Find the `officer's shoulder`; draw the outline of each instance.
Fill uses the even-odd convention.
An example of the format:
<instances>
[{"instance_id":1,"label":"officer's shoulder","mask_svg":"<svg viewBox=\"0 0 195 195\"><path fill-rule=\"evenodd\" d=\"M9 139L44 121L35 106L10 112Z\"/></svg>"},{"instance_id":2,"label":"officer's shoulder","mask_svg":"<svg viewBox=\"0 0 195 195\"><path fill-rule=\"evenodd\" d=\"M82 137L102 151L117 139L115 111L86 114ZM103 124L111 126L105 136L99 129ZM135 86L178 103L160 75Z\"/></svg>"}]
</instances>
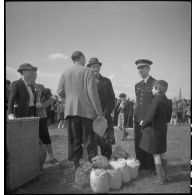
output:
<instances>
[{"instance_id":1,"label":"officer's shoulder","mask_svg":"<svg viewBox=\"0 0 195 195\"><path fill-rule=\"evenodd\" d=\"M154 82L157 80L151 76L150 77L151 81Z\"/></svg>"},{"instance_id":2,"label":"officer's shoulder","mask_svg":"<svg viewBox=\"0 0 195 195\"><path fill-rule=\"evenodd\" d=\"M142 81L141 81L137 83L136 82L135 87L139 87L137 86L141 85Z\"/></svg>"}]
</instances>

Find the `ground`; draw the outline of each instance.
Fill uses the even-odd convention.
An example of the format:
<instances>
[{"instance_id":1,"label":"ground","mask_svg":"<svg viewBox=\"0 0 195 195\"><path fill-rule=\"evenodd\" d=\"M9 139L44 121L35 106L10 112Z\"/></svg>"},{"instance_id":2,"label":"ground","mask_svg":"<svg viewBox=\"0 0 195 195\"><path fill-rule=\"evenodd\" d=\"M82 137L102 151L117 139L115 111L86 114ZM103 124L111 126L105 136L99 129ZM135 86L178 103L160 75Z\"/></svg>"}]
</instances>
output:
<instances>
[{"instance_id":1,"label":"ground","mask_svg":"<svg viewBox=\"0 0 195 195\"><path fill-rule=\"evenodd\" d=\"M168 126L168 147L167 151L168 163L168 174L171 181L165 185L159 185L151 183L155 180L155 177L150 175L149 171L141 171L138 175L138 179L132 180L127 184L123 185L121 189L117 191L109 191L109 193L191 193L190 183L191 185L191 179L190 174L191 170L191 166L190 162L191 158L191 130L189 126ZM80 193L92 193L91 189L89 188L82 189L77 187L74 182L74 168L73 163L67 160L67 134L66 129L57 129L55 124L54 126L50 126L49 131L51 136L53 148L55 153L56 157L61 163L57 166L48 166L45 163L43 171L38 177L13 192L13 194L57 194ZM117 143L112 147L116 147L116 145L120 145L124 147L134 156L134 146L133 131L130 129L129 131L130 135L126 141L121 141L121 135L120 131L116 129Z\"/></svg>"}]
</instances>

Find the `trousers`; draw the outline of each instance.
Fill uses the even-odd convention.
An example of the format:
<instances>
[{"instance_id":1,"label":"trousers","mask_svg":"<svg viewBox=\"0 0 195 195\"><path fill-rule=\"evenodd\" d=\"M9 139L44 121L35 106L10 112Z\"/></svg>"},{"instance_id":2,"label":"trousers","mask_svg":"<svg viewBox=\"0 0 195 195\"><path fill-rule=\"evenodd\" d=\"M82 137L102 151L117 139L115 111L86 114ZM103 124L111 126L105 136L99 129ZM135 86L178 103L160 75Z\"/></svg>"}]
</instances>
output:
<instances>
[{"instance_id":1,"label":"trousers","mask_svg":"<svg viewBox=\"0 0 195 195\"><path fill-rule=\"evenodd\" d=\"M97 149L97 145L94 140L93 129L93 121L90 119L85 118L77 116L68 116L66 119L66 125L68 133L68 160L71 160L75 162L73 163L78 163L79 161L82 157L86 160L90 161L91 159L92 158L96 156L98 152Z\"/></svg>"}]
</instances>

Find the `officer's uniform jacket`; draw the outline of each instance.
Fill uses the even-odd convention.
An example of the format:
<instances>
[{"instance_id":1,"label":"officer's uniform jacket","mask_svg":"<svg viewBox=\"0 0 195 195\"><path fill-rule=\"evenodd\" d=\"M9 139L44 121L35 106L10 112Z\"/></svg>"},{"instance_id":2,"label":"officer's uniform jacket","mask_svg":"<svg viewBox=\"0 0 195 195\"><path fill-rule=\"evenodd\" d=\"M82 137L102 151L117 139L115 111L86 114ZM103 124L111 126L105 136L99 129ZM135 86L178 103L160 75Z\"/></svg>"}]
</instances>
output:
<instances>
[{"instance_id":1,"label":"officer's uniform jacket","mask_svg":"<svg viewBox=\"0 0 195 195\"><path fill-rule=\"evenodd\" d=\"M135 89L136 99L135 108L134 121L139 122L144 119L147 113L149 106L151 103L153 97L152 92L153 84L156 80L152 77L150 76L145 84L144 80L141 81L135 85Z\"/></svg>"}]
</instances>

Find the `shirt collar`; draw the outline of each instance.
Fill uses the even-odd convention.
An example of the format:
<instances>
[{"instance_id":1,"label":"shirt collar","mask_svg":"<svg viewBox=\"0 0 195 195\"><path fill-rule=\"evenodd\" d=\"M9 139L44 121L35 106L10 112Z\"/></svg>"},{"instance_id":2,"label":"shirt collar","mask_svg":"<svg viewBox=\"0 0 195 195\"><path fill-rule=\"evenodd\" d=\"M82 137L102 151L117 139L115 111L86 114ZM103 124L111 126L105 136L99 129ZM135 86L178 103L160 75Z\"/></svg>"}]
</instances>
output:
<instances>
[{"instance_id":1,"label":"shirt collar","mask_svg":"<svg viewBox=\"0 0 195 195\"><path fill-rule=\"evenodd\" d=\"M28 82L22 77L22 79L24 82L26 86L30 86L30 83Z\"/></svg>"},{"instance_id":2,"label":"shirt collar","mask_svg":"<svg viewBox=\"0 0 195 195\"><path fill-rule=\"evenodd\" d=\"M143 78L143 80L145 84L148 80L150 76L149 74L144 80Z\"/></svg>"}]
</instances>

